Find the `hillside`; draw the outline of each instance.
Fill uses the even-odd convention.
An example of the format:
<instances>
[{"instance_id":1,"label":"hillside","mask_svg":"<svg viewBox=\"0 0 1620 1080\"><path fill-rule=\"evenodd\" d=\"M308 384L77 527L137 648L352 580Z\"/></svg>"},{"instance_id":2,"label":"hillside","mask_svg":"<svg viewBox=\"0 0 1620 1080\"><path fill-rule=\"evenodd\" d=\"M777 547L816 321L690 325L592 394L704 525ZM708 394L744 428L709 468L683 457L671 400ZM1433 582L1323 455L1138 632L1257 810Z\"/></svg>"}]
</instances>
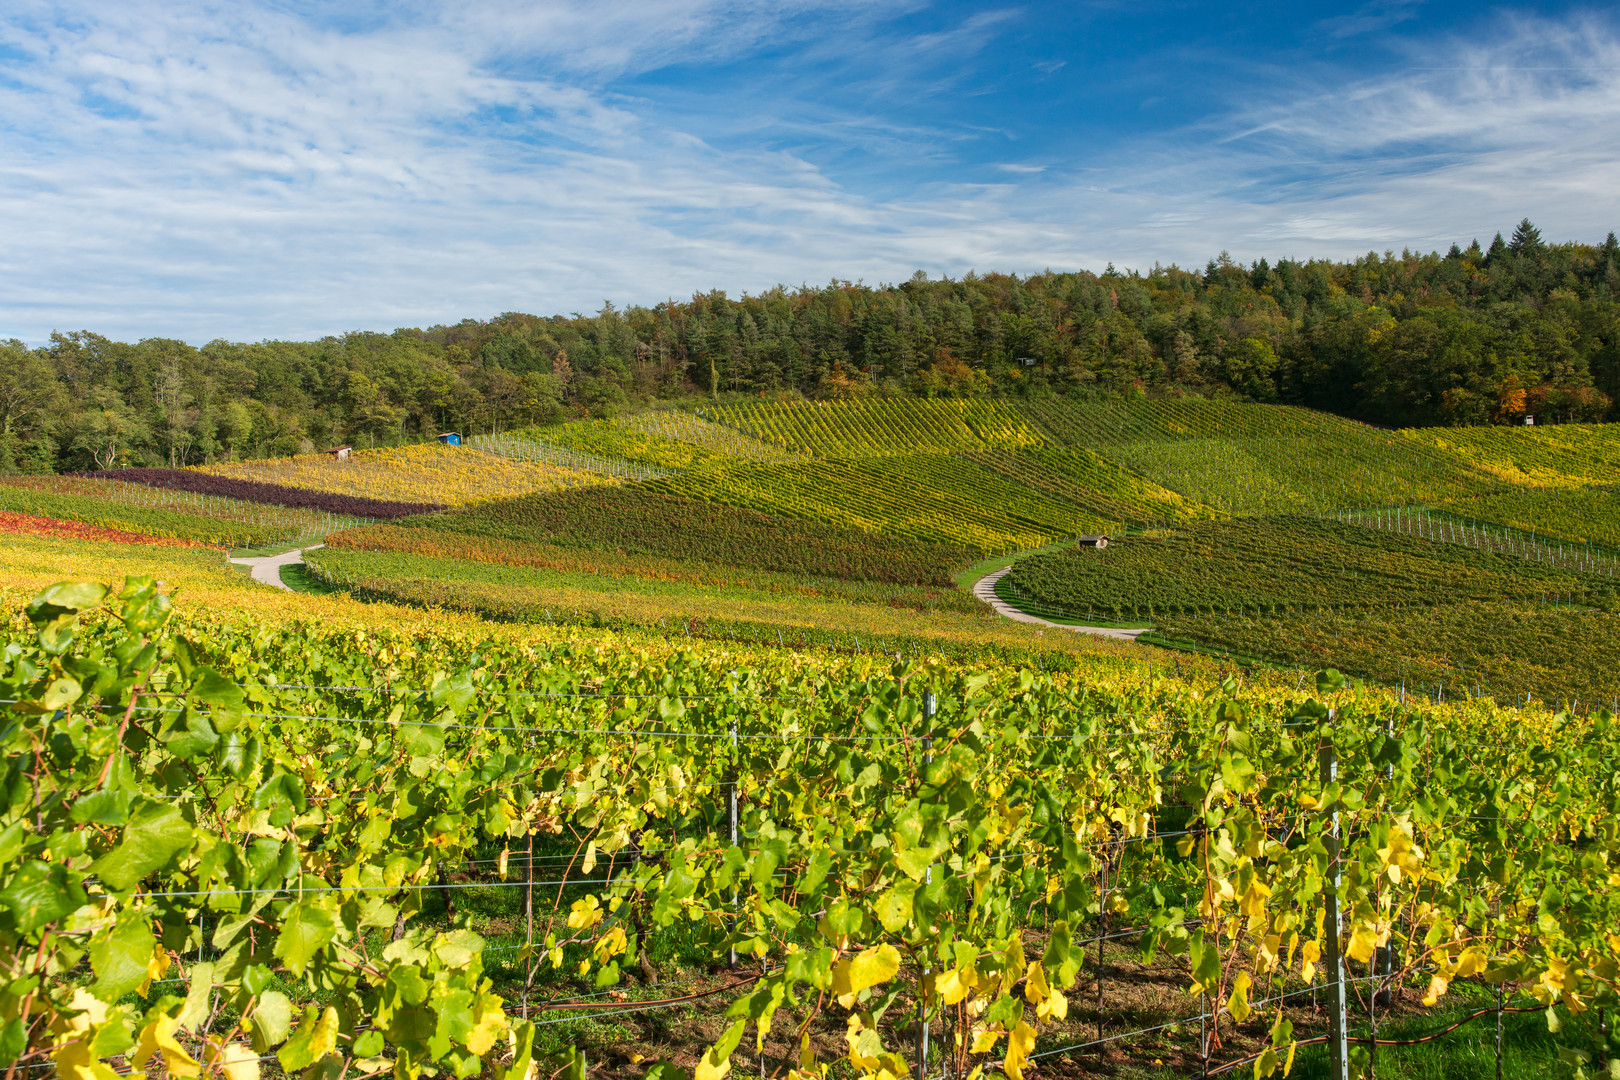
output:
<instances>
[{"instance_id":1,"label":"hillside","mask_svg":"<svg viewBox=\"0 0 1620 1080\"><path fill-rule=\"evenodd\" d=\"M537 427L440 446L97 476L0 478L3 744L13 800L0 814L0 929L20 942L13 962L40 966L27 1029L0 1047L21 1065L84 1060L108 1071L161 1056L169 1074L257 1080L259 1062L306 1077L399 1074L403 1064L499 1080L909 1074L912 1059L959 1074L1084 1060L1103 1025L1119 1068L1154 1077L1314 1068L1327 1020L1301 998L1375 980L1398 992L1373 1013L1383 1037L1460 1040L1500 1000L1542 1026L1507 1026L1514 1051L1551 1062L1604 1045L1597 1013L1620 962L1614 775L1620 629L1615 478L1620 426L1390 431L1296 408L1192 399L1101 404L897 400L709 406ZM962 587L1009 563L998 594L1046 623L1002 619ZM224 560L308 548L272 590ZM1152 625L1136 643L1066 629L1102 620ZM1338 889L1323 887L1334 849L1349 867ZM1080 531L1110 533L1106 549L1073 545ZM1520 981L1493 993L1507 962Z\"/></svg>"},{"instance_id":2,"label":"hillside","mask_svg":"<svg viewBox=\"0 0 1620 1080\"><path fill-rule=\"evenodd\" d=\"M1388 430L1305 409L1189 397L1108 402L866 400L712 406L648 412L470 438L460 447L431 446L209 467L0 481L0 510L240 548L326 541L305 559L323 581L371 598L466 611L503 621L561 623L844 649L1003 656L1061 669L1102 646L1064 631L1010 624L955 586L1032 550L997 587L1002 600L1053 621L1151 627L1147 640L1176 650L1233 651L1246 663L1337 664L1356 674L1438 693L1445 684L1509 700L1603 700L1620 694L1610 666L1579 643L1605 639L1614 613L1620 439L1611 425ZM1537 619L1572 619L1573 646L1551 650L1534 643ZM1083 532L1114 536L1107 553L1064 551ZM1399 625L1455 626L1420 644Z\"/></svg>"}]
</instances>

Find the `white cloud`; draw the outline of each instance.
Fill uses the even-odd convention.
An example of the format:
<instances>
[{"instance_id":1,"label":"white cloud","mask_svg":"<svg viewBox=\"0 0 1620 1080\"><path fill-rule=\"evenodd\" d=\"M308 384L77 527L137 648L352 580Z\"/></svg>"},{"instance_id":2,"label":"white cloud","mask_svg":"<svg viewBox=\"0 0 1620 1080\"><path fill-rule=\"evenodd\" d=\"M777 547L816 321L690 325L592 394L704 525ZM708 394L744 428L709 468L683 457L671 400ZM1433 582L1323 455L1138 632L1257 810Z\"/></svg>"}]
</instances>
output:
<instances>
[{"instance_id":1,"label":"white cloud","mask_svg":"<svg viewBox=\"0 0 1620 1080\"><path fill-rule=\"evenodd\" d=\"M924 146L963 137L876 107L866 116L820 113L785 87L763 88L749 115L759 136L715 138L710 117L669 115L660 102L625 94L614 80L700 57L717 62L808 36L807 26L864 19L864 8L690 1L616 5L490 3L456 10L381 8L357 29L275 8L182 9L153 5L18 6L0 21L0 71L0 262L13 269L0 296L0 337L85 327L120 336L288 337L454 320L516 309L549 314L725 287L733 291L835 277L901 280L919 266L935 273L1201 261L1223 247L1241 256L1346 255L1387 246L1437 246L1509 225L1528 212L1550 237L1601 235L1620 215L1614 132L1620 128L1620 47L1607 23L1519 21L1475 40L1428 46L1426 69L1344 86L1282 88L1280 105L1163 139L1095 149L1081 162L1001 160L987 167L1002 183L920 183L891 198L854 189L785 144L799 133L851 148ZM894 70L947 49L976 50L1006 12L962 32L894 43Z\"/></svg>"}]
</instances>

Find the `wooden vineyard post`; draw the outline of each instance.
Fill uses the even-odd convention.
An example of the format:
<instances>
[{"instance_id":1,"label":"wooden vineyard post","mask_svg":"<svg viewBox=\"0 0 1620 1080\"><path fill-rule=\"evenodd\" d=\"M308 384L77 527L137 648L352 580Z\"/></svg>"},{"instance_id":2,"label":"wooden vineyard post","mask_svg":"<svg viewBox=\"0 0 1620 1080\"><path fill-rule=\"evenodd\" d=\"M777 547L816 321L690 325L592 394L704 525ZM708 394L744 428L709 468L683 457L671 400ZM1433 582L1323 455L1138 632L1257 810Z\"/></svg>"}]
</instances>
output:
<instances>
[{"instance_id":1,"label":"wooden vineyard post","mask_svg":"<svg viewBox=\"0 0 1620 1080\"><path fill-rule=\"evenodd\" d=\"M1503 1015L1504 995L1502 982L1498 981L1495 987L1495 1072L1496 1080L1502 1080L1503 1074ZM1497 919L1500 920L1500 894L1495 901Z\"/></svg>"},{"instance_id":2,"label":"wooden vineyard post","mask_svg":"<svg viewBox=\"0 0 1620 1080\"><path fill-rule=\"evenodd\" d=\"M1329 830L1325 840L1330 872L1329 886L1325 893L1326 911L1324 956L1329 983L1330 1034L1329 1038L1330 1076L1333 1080L1349 1080L1349 1061L1347 1037L1347 1002L1344 961L1340 949L1341 911L1338 892L1342 879L1340 856L1340 814L1336 804L1330 814ZM1321 781L1324 788L1336 782L1337 762L1332 735L1336 710L1329 709L1329 728L1320 750Z\"/></svg>"},{"instance_id":3,"label":"wooden vineyard post","mask_svg":"<svg viewBox=\"0 0 1620 1080\"><path fill-rule=\"evenodd\" d=\"M729 834L731 846L736 848L738 840L737 758L739 742L737 722L733 717L730 726L730 733L732 752L731 775L728 788ZM736 917L740 896L738 889L734 884L732 901L733 915L731 922L731 932L735 931ZM730 968L735 969L737 965L737 953L733 943L729 955Z\"/></svg>"},{"instance_id":4,"label":"wooden vineyard post","mask_svg":"<svg viewBox=\"0 0 1620 1080\"><path fill-rule=\"evenodd\" d=\"M524 909L526 928L525 962L530 964L534 938L533 905L534 872L533 839L534 835L532 825L527 835L524 901ZM523 1016L528 1017L528 992L530 979L525 982L523 1002Z\"/></svg>"},{"instance_id":5,"label":"wooden vineyard post","mask_svg":"<svg viewBox=\"0 0 1620 1080\"><path fill-rule=\"evenodd\" d=\"M926 966L921 972L918 999L917 1080L927 1080L930 1029L928 1017L929 1001L926 989L932 970ZM923 701L926 733L922 740L922 779L925 784L927 768L932 764L933 722L937 705L935 696L931 690L925 690ZM932 866L925 868L923 885L926 889L932 883Z\"/></svg>"},{"instance_id":6,"label":"wooden vineyard post","mask_svg":"<svg viewBox=\"0 0 1620 1080\"><path fill-rule=\"evenodd\" d=\"M1100 1062L1103 1054L1104 978L1104 950L1108 927L1108 907L1109 855L1108 846L1103 847L1103 862L1099 900L1099 921L1097 961L1097 1031L1096 1053Z\"/></svg>"}]
</instances>

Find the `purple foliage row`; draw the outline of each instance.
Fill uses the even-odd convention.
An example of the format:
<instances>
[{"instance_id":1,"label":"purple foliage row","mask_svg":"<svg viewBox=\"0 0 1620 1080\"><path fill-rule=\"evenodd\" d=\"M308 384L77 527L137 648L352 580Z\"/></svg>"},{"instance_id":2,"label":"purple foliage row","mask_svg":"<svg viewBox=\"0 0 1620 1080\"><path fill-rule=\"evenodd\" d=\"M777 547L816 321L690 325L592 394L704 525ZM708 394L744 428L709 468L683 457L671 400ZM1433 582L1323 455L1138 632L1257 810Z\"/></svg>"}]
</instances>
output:
<instances>
[{"instance_id":1,"label":"purple foliage row","mask_svg":"<svg viewBox=\"0 0 1620 1080\"><path fill-rule=\"evenodd\" d=\"M153 468L128 468L124 469L81 472L73 475L138 483L148 486L281 506L380 519L393 519L445 509L442 505L370 499L233 478L179 469Z\"/></svg>"}]
</instances>

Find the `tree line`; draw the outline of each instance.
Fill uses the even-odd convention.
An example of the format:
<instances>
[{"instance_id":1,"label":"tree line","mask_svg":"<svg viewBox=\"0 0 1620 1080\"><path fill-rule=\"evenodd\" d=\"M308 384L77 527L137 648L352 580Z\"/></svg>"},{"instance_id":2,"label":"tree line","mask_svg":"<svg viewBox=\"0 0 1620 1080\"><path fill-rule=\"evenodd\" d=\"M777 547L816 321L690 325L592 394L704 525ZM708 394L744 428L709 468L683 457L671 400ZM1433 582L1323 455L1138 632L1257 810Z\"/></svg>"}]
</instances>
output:
<instances>
[{"instance_id":1,"label":"tree line","mask_svg":"<svg viewBox=\"0 0 1620 1080\"><path fill-rule=\"evenodd\" d=\"M1300 404L1391 426L1613 420L1620 395L1620 244L1547 243L1527 219L1510 236L1441 253L1374 253L1349 261L1279 259L1242 265L1223 253L1200 270L1155 266L1151 271L1047 272L1024 277L994 273L875 286L841 281L732 298L718 291L654 305L548 317L520 313L385 333L355 332L314 341L210 342L200 347L161 337L125 344L88 331L56 332L42 348L0 342L0 472L44 472L288 455L337 445L391 445L454 430L467 434L604 414L655 399L893 396L1077 396L1185 392Z\"/></svg>"}]
</instances>

